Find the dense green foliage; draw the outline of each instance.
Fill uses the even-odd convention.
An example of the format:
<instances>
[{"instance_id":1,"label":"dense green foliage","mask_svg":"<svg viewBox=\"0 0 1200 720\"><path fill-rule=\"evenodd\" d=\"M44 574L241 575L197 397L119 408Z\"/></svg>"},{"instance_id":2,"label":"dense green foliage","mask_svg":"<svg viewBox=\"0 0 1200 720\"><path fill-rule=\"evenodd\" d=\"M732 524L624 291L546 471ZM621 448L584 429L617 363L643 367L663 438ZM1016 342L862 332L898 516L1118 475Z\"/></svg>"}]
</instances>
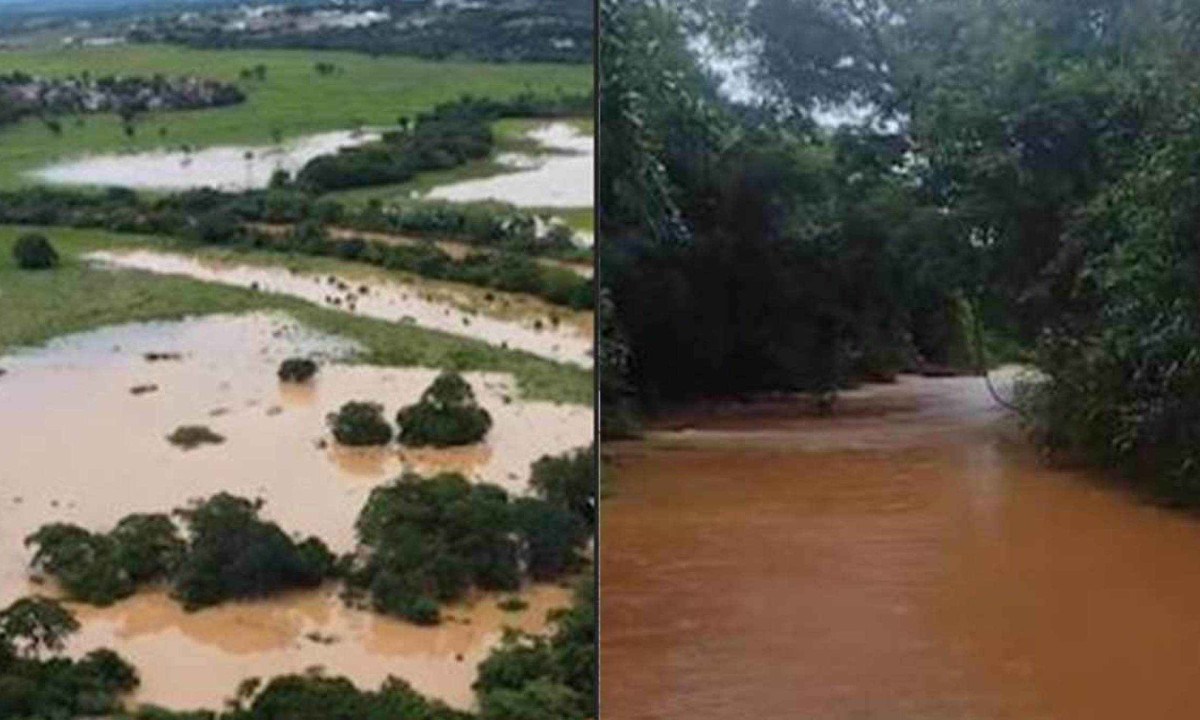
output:
<instances>
[{"instance_id":1,"label":"dense green foliage","mask_svg":"<svg viewBox=\"0 0 1200 720\"><path fill-rule=\"evenodd\" d=\"M597 667L595 647L598 639L594 583L586 582L577 589L574 607L557 617L556 632L548 638L512 633L506 636L502 645L479 665L479 676L474 685L479 700L482 720L578 720L597 717L596 695Z\"/></svg>"},{"instance_id":2,"label":"dense green foliage","mask_svg":"<svg viewBox=\"0 0 1200 720\"><path fill-rule=\"evenodd\" d=\"M222 493L174 511L188 529L184 539L169 516L160 514L136 514L125 517L108 533L95 533L67 523L46 524L26 539L26 544L36 548L31 565L54 578L73 599L104 606L131 594L143 585L161 581L170 584L174 596L190 610L232 599L260 597L285 589L315 586L332 574L334 558L321 541L313 537L297 543L276 525L258 518L261 503Z\"/></svg>"},{"instance_id":3,"label":"dense green foliage","mask_svg":"<svg viewBox=\"0 0 1200 720\"><path fill-rule=\"evenodd\" d=\"M185 545L168 515L134 514L124 518L109 533L94 533L72 524L54 523L44 525L26 539L25 544L36 548L31 564L36 569L53 577L72 598L98 605L107 605L132 594L139 585L167 578L179 565Z\"/></svg>"},{"instance_id":4,"label":"dense green foliage","mask_svg":"<svg viewBox=\"0 0 1200 720\"><path fill-rule=\"evenodd\" d=\"M343 149L337 153L318 157L306 164L297 175L297 182L310 189L320 192L356 187L406 182L422 172L452 168L489 155L495 143L491 124L498 119L517 117L564 117L586 115L592 108L592 98L587 95L565 95L544 97L527 93L506 101L464 97L455 102L442 104L412 120L400 117L400 127L384 134L380 142Z\"/></svg>"},{"instance_id":5,"label":"dense green foliage","mask_svg":"<svg viewBox=\"0 0 1200 720\"><path fill-rule=\"evenodd\" d=\"M558 456L544 456L533 463L531 470L530 484L538 496L555 506L570 511L590 530L594 530L596 514L596 463L595 445Z\"/></svg>"},{"instance_id":6,"label":"dense green foliage","mask_svg":"<svg viewBox=\"0 0 1200 720\"><path fill-rule=\"evenodd\" d=\"M919 189L898 167L904 143L847 129L833 135L816 131L812 123L777 112L756 112L726 100L692 54L679 16L659 3L604 2L606 70L602 79L601 125L605 134L600 191L603 278L613 302L613 316L602 323L610 340L624 340L629 356L609 355L610 367L627 370L627 387L645 403L685 399L700 394L728 394L783 389L827 394L862 377L887 377L904 368L952 361L952 343L936 316L953 310L953 291L925 279L914 242L938 217L919 206ZM604 386L614 407L621 405L615 379ZM936 333L926 329L931 313Z\"/></svg>"},{"instance_id":7,"label":"dense green foliage","mask_svg":"<svg viewBox=\"0 0 1200 720\"><path fill-rule=\"evenodd\" d=\"M207 245L339 258L438 279L539 296L552 303L578 308L592 307L592 283L570 270L538 263L531 255L578 256L570 241L548 235L538 238L534 214L491 202L462 206L445 203L417 203L389 207L373 204L352 212L333 202L318 200L297 187L278 186L267 190L228 194L212 190L191 191L162 197L142 198L131 191L113 188L103 194L38 188L0 194L0 222L105 229L114 231L171 235ZM480 246L480 250L457 260L431 242L399 243L364 238L330 239L323 228L328 224L368 232L415 233L427 238L443 238ZM255 223L288 223L296 227L283 234L255 229Z\"/></svg>"},{"instance_id":8,"label":"dense green foliage","mask_svg":"<svg viewBox=\"0 0 1200 720\"><path fill-rule=\"evenodd\" d=\"M228 599L262 597L283 590L317 586L332 573L335 558L319 539L312 537L296 542L276 524L260 519L261 500L253 501L223 493L174 511L184 522L188 530L188 548L173 577L173 594L190 610L219 603Z\"/></svg>"},{"instance_id":9,"label":"dense green foliage","mask_svg":"<svg viewBox=\"0 0 1200 720\"><path fill-rule=\"evenodd\" d=\"M432 446L443 447L469 444L481 441L491 427L492 421L490 414L477 403L473 389L457 372L445 371L439 375L423 393L417 403L404 407L398 412L396 420L399 430L398 437L401 444L414 447Z\"/></svg>"},{"instance_id":10,"label":"dense green foliage","mask_svg":"<svg viewBox=\"0 0 1200 720\"><path fill-rule=\"evenodd\" d=\"M62 718L103 716L120 709L123 696L136 688L139 682L136 671L118 655L107 649L93 650L77 660L58 657L68 636L80 627L72 614L55 601L40 597L25 597L0 611L0 718Z\"/></svg>"},{"instance_id":11,"label":"dense green foliage","mask_svg":"<svg viewBox=\"0 0 1200 720\"><path fill-rule=\"evenodd\" d=\"M686 15L654 2L607 0L602 118L606 148L601 188L605 273L616 307L613 335L629 342L628 391L646 400L755 389L829 389L855 377L871 377L923 361L961 366L999 337L1020 345L1039 373L1021 393L1022 410L1036 437L1054 451L1120 471L1163 498L1191 504L1200 501L1200 365L1197 361L1200 271L1195 246L1200 150L1195 140L1197 8L1170 0L1140 2L1020 0L1002 3L950 0L695 2ZM689 30L748 49L752 98L739 104L722 95L688 49ZM836 130L816 122L831 110L843 120Z\"/></svg>"},{"instance_id":12,"label":"dense green foliage","mask_svg":"<svg viewBox=\"0 0 1200 720\"><path fill-rule=\"evenodd\" d=\"M523 570L536 579L552 579L578 568L583 558L578 554L590 535L571 513L539 499L512 500L502 488L487 484L473 484L457 473L444 473L428 478L409 473L373 490L356 523L360 550L354 558L346 580L352 596L365 594L371 606L381 612L397 615L418 623L437 623L440 619L439 604L462 598L472 587L488 590L515 590L521 583Z\"/></svg>"},{"instance_id":13,"label":"dense green foliage","mask_svg":"<svg viewBox=\"0 0 1200 720\"><path fill-rule=\"evenodd\" d=\"M327 414L327 423L335 439L341 444L349 446L375 446L388 444L393 439L393 429L384 417L382 405L376 403L357 401L346 402L337 412Z\"/></svg>"},{"instance_id":14,"label":"dense green foliage","mask_svg":"<svg viewBox=\"0 0 1200 720\"><path fill-rule=\"evenodd\" d=\"M12 255L19 268L30 270L50 269L59 263L59 256L49 241L44 235L31 233L21 236L12 247Z\"/></svg>"}]
</instances>

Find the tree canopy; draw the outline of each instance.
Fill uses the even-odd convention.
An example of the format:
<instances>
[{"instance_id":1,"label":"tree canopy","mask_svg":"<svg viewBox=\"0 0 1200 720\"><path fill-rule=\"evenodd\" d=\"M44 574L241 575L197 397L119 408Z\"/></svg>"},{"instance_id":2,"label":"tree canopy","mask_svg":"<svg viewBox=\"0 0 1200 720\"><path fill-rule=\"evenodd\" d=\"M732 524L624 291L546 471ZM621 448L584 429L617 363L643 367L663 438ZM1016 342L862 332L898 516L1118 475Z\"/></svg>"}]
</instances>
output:
<instances>
[{"instance_id":1,"label":"tree canopy","mask_svg":"<svg viewBox=\"0 0 1200 720\"><path fill-rule=\"evenodd\" d=\"M1021 393L1023 415L1037 438L1055 450L1128 472L1161 496L1184 502L1200 501L1200 466L1192 449L1200 432L1197 264L1194 224L1199 153L1195 138L1197 8L1172 0L1055 2L1051 0L696 0L684 3L603 0L605 70L600 94L605 143L600 188L603 278L613 303L612 321L601 328L627 348L625 383L604 385L647 406L691 397L777 389L827 393L857 381L935 365L969 370L989 360L1019 359L1036 367L1044 378ZM697 49L696 38L745 60L747 96L732 100Z\"/></svg>"}]
</instances>

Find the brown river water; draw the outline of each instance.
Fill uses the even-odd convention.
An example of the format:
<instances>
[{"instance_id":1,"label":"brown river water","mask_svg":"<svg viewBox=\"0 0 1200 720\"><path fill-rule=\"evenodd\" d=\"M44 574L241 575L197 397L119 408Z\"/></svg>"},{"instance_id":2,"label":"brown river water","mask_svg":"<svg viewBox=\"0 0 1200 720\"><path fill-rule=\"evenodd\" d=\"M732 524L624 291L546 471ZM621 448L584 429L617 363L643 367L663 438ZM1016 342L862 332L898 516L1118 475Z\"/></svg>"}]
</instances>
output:
<instances>
[{"instance_id":1,"label":"brown river water","mask_svg":"<svg viewBox=\"0 0 1200 720\"><path fill-rule=\"evenodd\" d=\"M928 379L904 377L895 385L872 386L846 394L833 418L816 418L798 401L779 400L676 417L642 441L610 445L612 492L602 512L602 716L607 720L725 720L730 718L1103 720L1200 717L1200 520L1151 506L1087 473L1050 468L1040 460L977 378Z\"/></svg>"},{"instance_id":2,"label":"brown river water","mask_svg":"<svg viewBox=\"0 0 1200 720\"><path fill-rule=\"evenodd\" d=\"M381 401L389 417L416 398L436 375L437 370L375 367L337 362L355 350L352 343L305 329L283 314L253 314L117 326L56 339L42 348L0 356L0 486L0 607L37 588L30 583L23 538L44 523L59 520L105 531L127 513L166 511L222 490L266 500L263 514L290 532L319 535L337 553L353 548L353 523L371 488L409 469L425 473L447 469L524 494L531 462L544 454L556 454L591 443L591 408L521 400L510 375L477 373L465 374L495 422L484 444L452 451L347 450L330 443L323 417L350 399ZM420 690L462 708L471 706L476 664L496 645L506 625L533 631L545 629L545 611L569 604L570 591L550 585L526 589L527 610L503 613L492 595L447 611L457 619L428 629L343 607L332 588L185 614L161 593L145 592L105 609L75 607L84 628L69 645L73 653L107 645L129 658L142 674L142 686L134 699L175 708L219 707L243 678L301 671L317 666L371 688L393 673ZM323 358L317 378L307 386L282 385L274 376L280 360L295 353ZM184 451L167 442L165 436L184 424L203 424L225 437L225 442ZM145 353L167 353L172 359L148 361Z\"/></svg>"}]
</instances>

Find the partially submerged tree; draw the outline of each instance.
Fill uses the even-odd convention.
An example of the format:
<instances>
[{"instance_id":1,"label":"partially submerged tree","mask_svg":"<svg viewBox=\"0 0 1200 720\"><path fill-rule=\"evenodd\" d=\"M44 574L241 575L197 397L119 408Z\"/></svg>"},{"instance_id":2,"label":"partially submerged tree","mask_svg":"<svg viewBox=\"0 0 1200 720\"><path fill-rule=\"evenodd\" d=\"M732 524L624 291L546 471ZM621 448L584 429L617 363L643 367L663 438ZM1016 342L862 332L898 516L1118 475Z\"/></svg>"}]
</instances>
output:
<instances>
[{"instance_id":1,"label":"partially submerged tree","mask_svg":"<svg viewBox=\"0 0 1200 720\"><path fill-rule=\"evenodd\" d=\"M398 412L396 420L400 428L399 439L402 444L415 447L426 446L442 447L469 444L481 441L492 425L491 415L478 404L471 386L457 372L447 371L439 375L425 391L417 403L403 408Z\"/></svg>"},{"instance_id":2,"label":"partially submerged tree","mask_svg":"<svg viewBox=\"0 0 1200 720\"><path fill-rule=\"evenodd\" d=\"M597 477L595 467L595 445L556 456L543 456L531 465L530 485L538 496L554 506L571 512L590 530L595 527Z\"/></svg>"},{"instance_id":3,"label":"partially submerged tree","mask_svg":"<svg viewBox=\"0 0 1200 720\"><path fill-rule=\"evenodd\" d=\"M385 445L390 442L393 436L393 430L384 417L382 404L367 402L352 401L346 403L335 413L327 414L327 423L334 437L340 444L350 446L372 446Z\"/></svg>"},{"instance_id":4,"label":"partially submerged tree","mask_svg":"<svg viewBox=\"0 0 1200 720\"><path fill-rule=\"evenodd\" d=\"M72 614L56 600L40 596L33 596L19 599L0 612L0 644L26 657L37 657L44 653L58 653L64 648L66 638L80 628L79 624Z\"/></svg>"},{"instance_id":5,"label":"partially submerged tree","mask_svg":"<svg viewBox=\"0 0 1200 720\"><path fill-rule=\"evenodd\" d=\"M174 511L187 527L186 541L168 514L132 514L122 519L109 533L94 533L74 525L56 522L42 527L26 539L26 544L36 547L31 566L55 578L72 599L105 606L130 595L149 583L165 582L189 610L236 598L261 597L285 589L316 586L334 572L334 556L319 539L312 537L297 542L275 524L260 519L258 513L263 503L222 493Z\"/></svg>"},{"instance_id":6,"label":"partially submerged tree","mask_svg":"<svg viewBox=\"0 0 1200 720\"><path fill-rule=\"evenodd\" d=\"M277 373L280 380L286 382L302 383L312 378L317 373L318 367L317 363L309 358L295 357L283 360Z\"/></svg>"},{"instance_id":7,"label":"partially submerged tree","mask_svg":"<svg viewBox=\"0 0 1200 720\"><path fill-rule=\"evenodd\" d=\"M262 500L254 501L221 492L206 500L175 511L188 527L187 550L175 574L172 593L190 610L216 604L227 599L263 597L282 590L317 586L333 571L334 557L320 540L311 537L300 543L295 542L277 525L259 518Z\"/></svg>"},{"instance_id":8,"label":"partially submerged tree","mask_svg":"<svg viewBox=\"0 0 1200 720\"><path fill-rule=\"evenodd\" d=\"M79 623L70 612L55 600L36 596L19 599L0 612L0 718L66 718L115 716L121 708L122 696L136 688L139 681L135 669L113 651L104 648L93 650L77 660L60 657L67 638L79 628Z\"/></svg>"}]
</instances>

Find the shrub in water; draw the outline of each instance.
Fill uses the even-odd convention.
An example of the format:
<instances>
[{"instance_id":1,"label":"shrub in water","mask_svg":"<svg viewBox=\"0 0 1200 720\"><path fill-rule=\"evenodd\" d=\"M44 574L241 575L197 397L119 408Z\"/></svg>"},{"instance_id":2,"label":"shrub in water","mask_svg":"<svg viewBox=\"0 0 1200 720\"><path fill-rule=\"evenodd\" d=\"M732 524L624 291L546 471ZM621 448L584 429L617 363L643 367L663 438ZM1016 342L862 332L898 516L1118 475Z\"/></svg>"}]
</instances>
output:
<instances>
[{"instance_id":1,"label":"shrub in water","mask_svg":"<svg viewBox=\"0 0 1200 720\"><path fill-rule=\"evenodd\" d=\"M516 590L520 583L520 549L507 493L498 486L472 483L458 473L444 473L428 479L409 473L386 485L373 489L355 524L360 548L346 576L350 589L368 594L373 609L421 624L435 624L440 620L439 604L463 598L473 587L491 590Z\"/></svg>"},{"instance_id":2,"label":"shrub in water","mask_svg":"<svg viewBox=\"0 0 1200 720\"><path fill-rule=\"evenodd\" d=\"M38 234L26 234L19 238L14 245L12 250L13 256L20 268L30 270L51 268L57 265L59 261L59 256L45 236Z\"/></svg>"},{"instance_id":3,"label":"shrub in water","mask_svg":"<svg viewBox=\"0 0 1200 720\"><path fill-rule=\"evenodd\" d=\"M336 440L341 444L351 446L385 445L392 439L393 431L383 415L383 406L375 403L351 401L343 405L338 412L328 414L327 422Z\"/></svg>"},{"instance_id":4,"label":"shrub in water","mask_svg":"<svg viewBox=\"0 0 1200 720\"><path fill-rule=\"evenodd\" d=\"M312 537L298 543L278 526L258 517L262 502L221 493L176 512L188 526L188 544L186 553L175 574L173 594L190 610L216 604L228 599L262 597L287 589L316 587L327 577L334 565L334 556L320 540Z\"/></svg>"},{"instance_id":5,"label":"shrub in water","mask_svg":"<svg viewBox=\"0 0 1200 720\"><path fill-rule=\"evenodd\" d=\"M441 447L470 444L481 440L492 426L491 415L477 403L470 385L457 373L448 371L441 374L422 395L418 403L401 409L397 416L400 443L411 446L430 446Z\"/></svg>"},{"instance_id":6,"label":"shrub in water","mask_svg":"<svg viewBox=\"0 0 1200 720\"><path fill-rule=\"evenodd\" d=\"M286 358L281 364L278 370L278 376L281 381L302 383L312 378L316 373L318 369L317 363L309 358Z\"/></svg>"},{"instance_id":7,"label":"shrub in water","mask_svg":"<svg viewBox=\"0 0 1200 720\"><path fill-rule=\"evenodd\" d=\"M220 444L226 441L224 437L216 433L206 426L190 425L178 427L171 435L166 437L169 442L185 450L190 450L205 444Z\"/></svg>"}]
</instances>

